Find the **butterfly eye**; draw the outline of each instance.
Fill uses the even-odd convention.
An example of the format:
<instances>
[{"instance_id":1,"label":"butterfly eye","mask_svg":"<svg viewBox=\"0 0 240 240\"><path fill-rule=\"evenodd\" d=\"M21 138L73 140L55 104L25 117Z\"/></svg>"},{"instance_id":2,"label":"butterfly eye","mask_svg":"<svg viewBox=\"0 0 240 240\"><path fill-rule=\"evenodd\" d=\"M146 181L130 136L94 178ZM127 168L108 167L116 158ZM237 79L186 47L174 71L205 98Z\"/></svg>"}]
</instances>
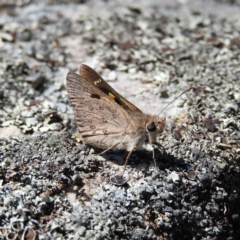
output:
<instances>
[{"instance_id":1,"label":"butterfly eye","mask_svg":"<svg viewBox=\"0 0 240 240\"><path fill-rule=\"evenodd\" d=\"M156 131L156 127L154 122L151 122L147 124L147 129L149 132L153 132Z\"/></svg>"}]
</instances>

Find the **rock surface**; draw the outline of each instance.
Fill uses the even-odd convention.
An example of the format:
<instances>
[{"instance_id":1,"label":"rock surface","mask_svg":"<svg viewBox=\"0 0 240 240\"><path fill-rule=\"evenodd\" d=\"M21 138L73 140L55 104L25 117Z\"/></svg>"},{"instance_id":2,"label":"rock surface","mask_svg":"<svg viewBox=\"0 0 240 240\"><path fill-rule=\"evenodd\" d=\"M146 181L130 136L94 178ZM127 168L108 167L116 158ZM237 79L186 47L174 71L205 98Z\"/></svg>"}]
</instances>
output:
<instances>
[{"instance_id":1,"label":"rock surface","mask_svg":"<svg viewBox=\"0 0 240 240\"><path fill-rule=\"evenodd\" d=\"M4 1L0 1L0 146L0 239L183 239L240 239L240 190L239 186L240 178L239 168L240 154L240 97L239 93L240 81L240 1L162 1L158 4L153 1L83 1L42 1L26 0ZM171 105L162 115L166 117L167 127L158 139L168 154L156 153L159 172L155 172L151 153L141 149L133 153L127 166L128 181L119 187L110 182L111 176L122 172L122 152L111 152L103 156L96 155L102 151L84 144L79 138L68 101L65 82L68 71L78 71L80 63L86 63L100 73L118 92L147 113L157 114L174 98L190 86L196 87L195 91L189 92Z\"/></svg>"}]
</instances>

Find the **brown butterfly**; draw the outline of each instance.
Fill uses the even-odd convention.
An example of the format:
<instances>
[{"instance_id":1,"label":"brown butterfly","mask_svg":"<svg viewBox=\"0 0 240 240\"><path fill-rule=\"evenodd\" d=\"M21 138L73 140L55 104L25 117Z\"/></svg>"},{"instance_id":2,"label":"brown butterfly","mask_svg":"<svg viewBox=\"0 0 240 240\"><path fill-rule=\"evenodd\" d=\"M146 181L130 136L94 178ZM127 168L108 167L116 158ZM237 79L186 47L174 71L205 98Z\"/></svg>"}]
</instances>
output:
<instances>
[{"instance_id":1,"label":"brown butterfly","mask_svg":"<svg viewBox=\"0 0 240 240\"><path fill-rule=\"evenodd\" d=\"M80 133L83 139L86 143L102 149L106 149L102 154L111 149L123 149L129 152L126 159L125 167L132 152L137 149L143 147L152 152L154 161L156 168L156 163L154 151L155 147L162 147L156 140L158 134L160 134L164 129L165 123L165 119L161 118L157 115L155 116L144 113L114 90L102 77L91 68L89 66L82 64L80 68L80 75L72 72L68 73L67 78L67 88L70 104L73 109L76 122ZM181 95L191 89L192 87L182 93Z\"/></svg>"}]
</instances>

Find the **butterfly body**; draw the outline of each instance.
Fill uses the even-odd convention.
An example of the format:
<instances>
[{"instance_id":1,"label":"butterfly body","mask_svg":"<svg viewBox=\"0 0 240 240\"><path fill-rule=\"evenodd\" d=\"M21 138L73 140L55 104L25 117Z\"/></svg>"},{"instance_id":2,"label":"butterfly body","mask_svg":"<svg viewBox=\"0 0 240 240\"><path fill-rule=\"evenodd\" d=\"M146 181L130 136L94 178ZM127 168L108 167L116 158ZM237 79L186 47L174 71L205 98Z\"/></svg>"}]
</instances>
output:
<instances>
[{"instance_id":1,"label":"butterfly body","mask_svg":"<svg viewBox=\"0 0 240 240\"><path fill-rule=\"evenodd\" d=\"M160 115L154 116L145 114L133 104L128 101L118 93L97 73L92 69L86 65L82 64L80 68L80 74L78 74L71 72L67 74L67 87L69 102L74 112L74 116L79 132L86 143L105 150L103 153L111 149L123 149L129 152L127 156L124 168L124 172L129 158L132 152L137 149L143 147L152 152L156 170L157 169L154 150L156 146L164 149L156 140L157 136L164 130L165 123L165 119L158 116ZM112 183L119 185L124 184L127 180L123 178L123 173L122 175L111 178ZM162 112L179 97L192 89L197 89L191 86L171 101L162 111Z\"/></svg>"},{"instance_id":2,"label":"butterfly body","mask_svg":"<svg viewBox=\"0 0 240 240\"><path fill-rule=\"evenodd\" d=\"M139 148L144 147L148 150L153 150L153 145L158 145L156 141L157 135L163 131L165 123L165 119L162 119L157 116L152 116L144 113L139 109L119 94L92 69L86 65L82 64L80 70L80 74L70 72L67 76L67 86L69 101L72 108L73 108L75 120L77 124L79 132L86 143L102 149L124 149L130 153Z\"/></svg>"}]
</instances>

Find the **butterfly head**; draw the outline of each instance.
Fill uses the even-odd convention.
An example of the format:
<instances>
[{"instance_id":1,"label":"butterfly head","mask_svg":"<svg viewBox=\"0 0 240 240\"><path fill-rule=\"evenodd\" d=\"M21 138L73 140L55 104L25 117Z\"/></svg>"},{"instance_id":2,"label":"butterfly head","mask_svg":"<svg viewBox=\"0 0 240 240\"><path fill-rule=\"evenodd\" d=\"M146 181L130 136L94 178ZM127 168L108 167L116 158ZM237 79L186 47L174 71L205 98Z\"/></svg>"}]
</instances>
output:
<instances>
[{"instance_id":1,"label":"butterfly head","mask_svg":"<svg viewBox=\"0 0 240 240\"><path fill-rule=\"evenodd\" d=\"M163 130L165 126L165 118L156 118L158 119L152 120L146 124L146 128L147 132L151 133L155 132L157 133L161 133Z\"/></svg>"},{"instance_id":2,"label":"butterfly head","mask_svg":"<svg viewBox=\"0 0 240 240\"><path fill-rule=\"evenodd\" d=\"M165 125L165 118L159 119L161 118L156 118L156 119L149 121L146 125L146 130L149 136L149 143L153 143L157 141L156 140L157 135L161 133L162 132L163 132Z\"/></svg>"}]
</instances>

